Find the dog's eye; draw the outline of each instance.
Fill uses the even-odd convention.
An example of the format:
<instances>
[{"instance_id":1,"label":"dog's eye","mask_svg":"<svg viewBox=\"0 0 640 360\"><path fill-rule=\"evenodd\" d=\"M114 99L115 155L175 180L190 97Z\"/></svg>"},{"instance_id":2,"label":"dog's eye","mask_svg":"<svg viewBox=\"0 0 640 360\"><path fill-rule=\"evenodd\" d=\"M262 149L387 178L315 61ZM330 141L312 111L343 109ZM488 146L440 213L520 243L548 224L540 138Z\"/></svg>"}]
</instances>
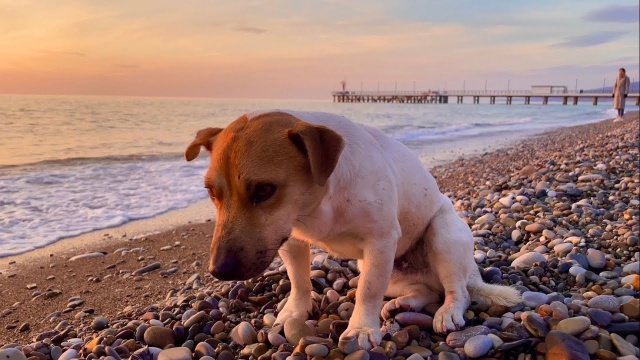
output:
<instances>
[{"instance_id":1,"label":"dog's eye","mask_svg":"<svg viewBox=\"0 0 640 360\"><path fill-rule=\"evenodd\" d=\"M276 190L276 186L272 184L268 183L262 183L257 185L256 185L254 189L250 199L252 204L256 205L263 202L268 200L274 195Z\"/></svg>"},{"instance_id":2,"label":"dog's eye","mask_svg":"<svg viewBox=\"0 0 640 360\"><path fill-rule=\"evenodd\" d=\"M215 190L212 188L208 187L206 188L209 196L213 201L216 197Z\"/></svg>"}]
</instances>

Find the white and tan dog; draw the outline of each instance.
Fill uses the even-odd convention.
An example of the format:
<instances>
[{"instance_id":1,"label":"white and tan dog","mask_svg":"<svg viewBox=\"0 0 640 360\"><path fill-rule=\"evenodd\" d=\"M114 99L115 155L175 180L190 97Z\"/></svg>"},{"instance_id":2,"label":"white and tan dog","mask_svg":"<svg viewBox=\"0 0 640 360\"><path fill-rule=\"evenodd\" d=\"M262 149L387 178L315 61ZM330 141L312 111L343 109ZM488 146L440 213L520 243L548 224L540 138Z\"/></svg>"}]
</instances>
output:
<instances>
[{"instance_id":1,"label":"white and tan dog","mask_svg":"<svg viewBox=\"0 0 640 360\"><path fill-rule=\"evenodd\" d=\"M342 336L355 336L362 348L369 349L381 342L380 317L389 318L399 311L419 311L427 304L444 302L434 316L433 329L441 334L464 326L463 313L472 302L512 306L522 301L519 293L513 288L483 283L473 258L474 245L470 229L457 215L449 198L441 194L434 179L411 150L376 129L352 122L344 117L330 114L274 110L243 115L224 129L210 128L200 130L184 154L188 162L197 157L203 145L210 153L210 164L204 181L217 210L216 224L211 246L209 269L213 276L222 280L245 279L262 274L278 253L283 259L292 284L290 298L277 317L278 324L291 317L306 320L312 308L310 274L310 245L317 246L338 257L356 259L361 272L357 288L355 307L347 329ZM394 298L383 307L384 296Z\"/></svg>"}]
</instances>

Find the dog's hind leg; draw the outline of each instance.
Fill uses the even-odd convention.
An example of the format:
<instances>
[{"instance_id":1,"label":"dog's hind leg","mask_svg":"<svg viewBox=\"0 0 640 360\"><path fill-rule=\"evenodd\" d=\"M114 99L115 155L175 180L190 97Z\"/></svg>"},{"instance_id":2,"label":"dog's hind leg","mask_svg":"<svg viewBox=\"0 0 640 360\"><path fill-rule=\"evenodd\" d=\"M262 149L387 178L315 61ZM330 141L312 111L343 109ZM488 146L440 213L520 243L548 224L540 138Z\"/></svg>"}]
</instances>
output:
<instances>
[{"instance_id":1,"label":"dog's hind leg","mask_svg":"<svg viewBox=\"0 0 640 360\"><path fill-rule=\"evenodd\" d=\"M441 298L439 294L429 289L426 285L422 276L406 274L395 269L384 296L393 298L386 303L383 307L381 313L382 318L386 320L391 318L400 312L409 311L421 311L425 305L433 303L439 303Z\"/></svg>"},{"instance_id":2,"label":"dog's hind leg","mask_svg":"<svg viewBox=\"0 0 640 360\"><path fill-rule=\"evenodd\" d=\"M442 333L459 329L465 325L463 314L472 301L467 286L473 272L478 270L473 258L473 240L470 230L466 224L462 222L454 210L450 201L447 197L442 206L431 221L425 235L429 250L427 254L430 266L437 275L444 291L444 303L435 314L433 325L435 332Z\"/></svg>"}]
</instances>

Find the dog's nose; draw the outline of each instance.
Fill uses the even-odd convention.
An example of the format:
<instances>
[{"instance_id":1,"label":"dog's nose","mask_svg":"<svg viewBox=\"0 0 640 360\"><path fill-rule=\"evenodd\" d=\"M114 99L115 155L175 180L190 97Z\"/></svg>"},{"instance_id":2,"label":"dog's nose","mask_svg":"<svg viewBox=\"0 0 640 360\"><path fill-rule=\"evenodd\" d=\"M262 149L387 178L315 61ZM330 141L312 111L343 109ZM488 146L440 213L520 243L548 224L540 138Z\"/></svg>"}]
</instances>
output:
<instances>
[{"instance_id":1,"label":"dog's nose","mask_svg":"<svg viewBox=\"0 0 640 360\"><path fill-rule=\"evenodd\" d=\"M229 253L217 262L209 265L209 272L216 278L220 280L237 280L239 271L238 266L239 262L235 254Z\"/></svg>"}]
</instances>

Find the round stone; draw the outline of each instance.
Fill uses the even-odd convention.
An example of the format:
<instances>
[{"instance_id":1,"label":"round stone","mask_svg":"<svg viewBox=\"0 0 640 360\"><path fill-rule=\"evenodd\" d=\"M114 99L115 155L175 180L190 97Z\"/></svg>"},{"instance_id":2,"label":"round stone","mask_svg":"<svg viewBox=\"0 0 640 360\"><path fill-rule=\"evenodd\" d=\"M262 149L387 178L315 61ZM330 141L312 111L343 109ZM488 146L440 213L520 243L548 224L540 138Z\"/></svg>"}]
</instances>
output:
<instances>
[{"instance_id":1,"label":"round stone","mask_svg":"<svg viewBox=\"0 0 640 360\"><path fill-rule=\"evenodd\" d=\"M593 249L588 249L587 252L587 260L589 264L590 267L596 269L603 269L606 263L605 254L600 251L601 250Z\"/></svg>"},{"instance_id":2,"label":"round stone","mask_svg":"<svg viewBox=\"0 0 640 360\"><path fill-rule=\"evenodd\" d=\"M532 267L534 263L546 263L546 258L541 254L537 252L529 252L521 255L512 262L511 266L517 269L525 267Z\"/></svg>"},{"instance_id":3,"label":"round stone","mask_svg":"<svg viewBox=\"0 0 640 360\"><path fill-rule=\"evenodd\" d=\"M169 328L157 326L150 326L144 333L144 340L147 345L151 347L156 347L162 349L170 344L174 345L175 340L173 330Z\"/></svg>"},{"instance_id":4,"label":"round stone","mask_svg":"<svg viewBox=\"0 0 640 360\"><path fill-rule=\"evenodd\" d=\"M587 305L591 308L596 308L610 312L617 312L620 307L619 301L615 296L609 295L598 295L588 301Z\"/></svg>"},{"instance_id":5,"label":"round stone","mask_svg":"<svg viewBox=\"0 0 640 360\"><path fill-rule=\"evenodd\" d=\"M245 321L243 321L231 330L229 335L233 341L241 345L246 345L253 344L257 342L257 333L251 324Z\"/></svg>"},{"instance_id":6,"label":"round stone","mask_svg":"<svg viewBox=\"0 0 640 360\"><path fill-rule=\"evenodd\" d=\"M404 312L396 315L395 319L401 326L405 327L410 325L414 325L418 326L422 330L431 330L433 327L433 318L426 314L414 312Z\"/></svg>"},{"instance_id":7,"label":"round stone","mask_svg":"<svg viewBox=\"0 0 640 360\"><path fill-rule=\"evenodd\" d=\"M108 327L109 323L109 321L107 318L103 317L97 317L93 320L92 325L93 330L99 331L104 329Z\"/></svg>"},{"instance_id":8,"label":"round stone","mask_svg":"<svg viewBox=\"0 0 640 360\"><path fill-rule=\"evenodd\" d=\"M545 227L543 224L533 223L535 224L530 224L525 227L525 231L532 233L539 233L546 229L546 225Z\"/></svg>"},{"instance_id":9,"label":"round stone","mask_svg":"<svg viewBox=\"0 0 640 360\"><path fill-rule=\"evenodd\" d=\"M570 318L562 320L556 325L556 330L573 335L579 334L588 329L591 324L590 319L584 316L578 316L576 317Z\"/></svg>"},{"instance_id":10,"label":"round stone","mask_svg":"<svg viewBox=\"0 0 640 360\"><path fill-rule=\"evenodd\" d=\"M573 248L574 247L573 244L569 243L563 243L555 246L553 249L556 254L560 256L563 256L569 253Z\"/></svg>"},{"instance_id":11,"label":"round stone","mask_svg":"<svg viewBox=\"0 0 640 360\"><path fill-rule=\"evenodd\" d=\"M191 352L188 348L184 347L175 347L168 349L162 350L158 355L157 360L191 360L192 358Z\"/></svg>"},{"instance_id":12,"label":"round stone","mask_svg":"<svg viewBox=\"0 0 640 360\"><path fill-rule=\"evenodd\" d=\"M277 348L278 347L283 344L287 342L287 341L283 336L279 334L274 331L270 331L267 337L270 344Z\"/></svg>"},{"instance_id":13,"label":"round stone","mask_svg":"<svg viewBox=\"0 0 640 360\"><path fill-rule=\"evenodd\" d=\"M284 326L284 331L285 337L289 343L293 345L297 345L301 338L308 336L314 336L313 332L305 322L296 318L290 318L285 321Z\"/></svg>"},{"instance_id":14,"label":"round stone","mask_svg":"<svg viewBox=\"0 0 640 360\"><path fill-rule=\"evenodd\" d=\"M0 359L5 360L27 360L27 358L22 351L19 350L14 348L8 348L6 349L0 350Z\"/></svg>"},{"instance_id":15,"label":"round stone","mask_svg":"<svg viewBox=\"0 0 640 360\"><path fill-rule=\"evenodd\" d=\"M529 291L527 291L522 294L523 301L525 305L532 309L534 309L540 305L547 303L548 299L548 295L544 293Z\"/></svg>"},{"instance_id":16,"label":"round stone","mask_svg":"<svg viewBox=\"0 0 640 360\"><path fill-rule=\"evenodd\" d=\"M317 356L322 357L324 357L328 355L329 351L328 347L323 344L310 344L305 347L305 353L310 356L313 357Z\"/></svg>"},{"instance_id":17,"label":"round stone","mask_svg":"<svg viewBox=\"0 0 640 360\"><path fill-rule=\"evenodd\" d=\"M477 335L472 337L465 343L464 347L464 351L467 356L474 358L481 357L485 355L490 351L493 346L492 340L486 335Z\"/></svg>"}]
</instances>

